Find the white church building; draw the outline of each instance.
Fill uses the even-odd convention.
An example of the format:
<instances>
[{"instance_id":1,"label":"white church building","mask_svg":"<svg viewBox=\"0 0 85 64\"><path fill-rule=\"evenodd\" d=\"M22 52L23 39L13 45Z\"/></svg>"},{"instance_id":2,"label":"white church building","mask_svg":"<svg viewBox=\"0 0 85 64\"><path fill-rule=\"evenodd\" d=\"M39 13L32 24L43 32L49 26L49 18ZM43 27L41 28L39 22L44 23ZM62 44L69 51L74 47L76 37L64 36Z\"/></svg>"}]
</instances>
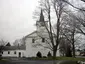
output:
<instances>
[{"instance_id":1,"label":"white church building","mask_svg":"<svg viewBox=\"0 0 85 64\"><path fill-rule=\"evenodd\" d=\"M44 25L44 20L46 25L47 27L48 25L48 21L46 21L45 22L44 17L42 10L41 9L40 17L39 21L36 22L36 31L32 32L32 33L25 36L24 39L25 44L22 46L5 46L7 47L3 50L2 55L4 57L36 57L36 53L37 55L38 51L41 52L42 56L47 56L47 55L49 51L52 55L52 51L49 49L50 47L48 43L49 41L50 43L49 36L46 29ZM59 50L58 49L56 56L60 56Z\"/></svg>"}]
</instances>

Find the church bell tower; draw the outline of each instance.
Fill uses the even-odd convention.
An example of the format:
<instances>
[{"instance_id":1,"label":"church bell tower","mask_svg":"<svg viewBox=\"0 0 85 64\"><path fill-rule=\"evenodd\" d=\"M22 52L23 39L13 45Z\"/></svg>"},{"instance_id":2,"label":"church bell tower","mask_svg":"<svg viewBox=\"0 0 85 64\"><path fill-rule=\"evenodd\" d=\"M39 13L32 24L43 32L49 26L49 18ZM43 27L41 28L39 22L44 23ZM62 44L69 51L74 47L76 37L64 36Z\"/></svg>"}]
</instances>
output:
<instances>
[{"instance_id":1,"label":"church bell tower","mask_svg":"<svg viewBox=\"0 0 85 64\"><path fill-rule=\"evenodd\" d=\"M36 22L37 31L40 31L41 32L46 30L45 26L48 27L48 21L45 21L42 9L41 10L39 21Z\"/></svg>"}]
</instances>

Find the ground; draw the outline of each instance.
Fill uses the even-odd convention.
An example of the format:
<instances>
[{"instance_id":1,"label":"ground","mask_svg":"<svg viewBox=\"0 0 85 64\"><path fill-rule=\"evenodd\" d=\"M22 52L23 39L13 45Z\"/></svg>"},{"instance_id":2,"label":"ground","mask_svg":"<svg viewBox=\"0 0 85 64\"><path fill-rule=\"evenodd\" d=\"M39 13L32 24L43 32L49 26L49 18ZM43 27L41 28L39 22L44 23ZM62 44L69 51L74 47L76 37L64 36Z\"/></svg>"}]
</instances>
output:
<instances>
[{"instance_id":1,"label":"ground","mask_svg":"<svg viewBox=\"0 0 85 64\"><path fill-rule=\"evenodd\" d=\"M70 61L68 60L69 61L65 60L54 60L56 61L52 60L31 60L25 59L21 59L15 58L17 59L13 58L15 59L11 58L13 59L9 60L4 61L6 60L0 61L0 64L77 64L76 61Z\"/></svg>"},{"instance_id":2,"label":"ground","mask_svg":"<svg viewBox=\"0 0 85 64\"><path fill-rule=\"evenodd\" d=\"M21 61L23 60L19 60L17 61L4 62L0 62L0 64L68 64L70 62L72 63L69 64L78 64L74 61L72 62L72 61L57 61L47 60L49 61L45 60L31 60L25 61L27 60Z\"/></svg>"}]
</instances>

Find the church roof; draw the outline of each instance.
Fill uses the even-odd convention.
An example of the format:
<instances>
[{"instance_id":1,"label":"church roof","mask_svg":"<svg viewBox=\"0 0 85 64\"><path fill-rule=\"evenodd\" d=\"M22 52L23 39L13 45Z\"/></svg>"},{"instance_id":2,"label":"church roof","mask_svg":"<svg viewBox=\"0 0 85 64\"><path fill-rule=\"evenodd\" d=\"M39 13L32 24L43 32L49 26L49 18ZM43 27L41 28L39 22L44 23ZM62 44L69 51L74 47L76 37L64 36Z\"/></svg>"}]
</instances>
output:
<instances>
[{"instance_id":1,"label":"church roof","mask_svg":"<svg viewBox=\"0 0 85 64\"><path fill-rule=\"evenodd\" d=\"M35 33L37 33L37 31L33 31L33 32L24 37L25 39L31 35Z\"/></svg>"},{"instance_id":2,"label":"church roof","mask_svg":"<svg viewBox=\"0 0 85 64\"><path fill-rule=\"evenodd\" d=\"M11 44L9 42L5 45L7 46L11 46Z\"/></svg>"},{"instance_id":3,"label":"church roof","mask_svg":"<svg viewBox=\"0 0 85 64\"><path fill-rule=\"evenodd\" d=\"M4 46L3 50L5 51L10 50L25 50L27 48L24 46Z\"/></svg>"}]
</instances>

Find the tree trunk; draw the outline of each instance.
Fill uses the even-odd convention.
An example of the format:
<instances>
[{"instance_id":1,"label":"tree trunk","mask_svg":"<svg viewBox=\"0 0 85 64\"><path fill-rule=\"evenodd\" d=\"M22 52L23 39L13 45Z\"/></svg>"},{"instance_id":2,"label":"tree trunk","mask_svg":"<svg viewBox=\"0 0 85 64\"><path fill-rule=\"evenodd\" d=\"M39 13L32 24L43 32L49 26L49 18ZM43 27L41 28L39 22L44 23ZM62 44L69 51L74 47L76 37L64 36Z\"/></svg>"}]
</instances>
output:
<instances>
[{"instance_id":1,"label":"tree trunk","mask_svg":"<svg viewBox=\"0 0 85 64\"><path fill-rule=\"evenodd\" d=\"M75 46L73 42L73 57L75 57Z\"/></svg>"},{"instance_id":2,"label":"tree trunk","mask_svg":"<svg viewBox=\"0 0 85 64\"><path fill-rule=\"evenodd\" d=\"M53 59L57 58L56 57L56 52L58 51L54 50L53 53Z\"/></svg>"},{"instance_id":3,"label":"tree trunk","mask_svg":"<svg viewBox=\"0 0 85 64\"><path fill-rule=\"evenodd\" d=\"M57 58L56 57L57 50L57 46L54 46L53 49L53 59Z\"/></svg>"},{"instance_id":4,"label":"tree trunk","mask_svg":"<svg viewBox=\"0 0 85 64\"><path fill-rule=\"evenodd\" d=\"M73 53L73 57L75 57L75 49L74 38L74 32L73 30L73 34L72 37L73 35L72 39L72 43L73 49L72 47Z\"/></svg>"},{"instance_id":5,"label":"tree trunk","mask_svg":"<svg viewBox=\"0 0 85 64\"><path fill-rule=\"evenodd\" d=\"M72 57L70 46L67 46L66 55L66 57Z\"/></svg>"}]
</instances>

